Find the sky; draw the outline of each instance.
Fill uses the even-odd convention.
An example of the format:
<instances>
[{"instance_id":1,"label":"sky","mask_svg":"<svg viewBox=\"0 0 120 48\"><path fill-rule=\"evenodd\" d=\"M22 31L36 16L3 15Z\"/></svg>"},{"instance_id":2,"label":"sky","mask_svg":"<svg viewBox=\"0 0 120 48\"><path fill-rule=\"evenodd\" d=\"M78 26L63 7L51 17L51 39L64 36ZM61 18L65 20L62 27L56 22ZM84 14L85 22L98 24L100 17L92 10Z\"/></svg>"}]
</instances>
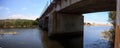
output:
<instances>
[{"instance_id":1,"label":"sky","mask_svg":"<svg viewBox=\"0 0 120 48\"><path fill-rule=\"evenodd\" d=\"M30 19L34 20L40 16L41 14L41 13L46 5L47 4L49 4L47 3L51 1L49 0L0 0L0 19L18 19L16 18L25 19Z\"/></svg>"},{"instance_id":2,"label":"sky","mask_svg":"<svg viewBox=\"0 0 120 48\"><path fill-rule=\"evenodd\" d=\"M50 1L51 0L0 0L0 19L29 19L36 20L34 19L39 18L42 12L46 5L47 4L48 5ZM97 22L108 23L108 13L110 12L99 12L97 13L93 13L83 14L84 18L84 21L87 22Z\"/></svg>"},{"instance_id":3,"label":"sky","mask_svg":"<svg viewBox=\"0 0 120 48\"><path fill-rule=\"evenodd\" d=\"M108 22L109 18L109 11L105 11L107 12L99 12L91 13L83 14L84 18L84 22L97 23L110 23Z\"/></svg>"}]
</instances>

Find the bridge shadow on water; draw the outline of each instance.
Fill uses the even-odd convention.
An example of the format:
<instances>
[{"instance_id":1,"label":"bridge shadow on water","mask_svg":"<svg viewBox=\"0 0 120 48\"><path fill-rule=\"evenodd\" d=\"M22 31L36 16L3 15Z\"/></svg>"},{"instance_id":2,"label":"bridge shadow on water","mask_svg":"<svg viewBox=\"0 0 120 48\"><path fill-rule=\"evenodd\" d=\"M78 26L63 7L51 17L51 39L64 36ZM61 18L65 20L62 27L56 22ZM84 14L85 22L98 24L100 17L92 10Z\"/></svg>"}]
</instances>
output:
<instances>
[{"instance_id":1,"label":"bridge shadow on water","mask_svg":"<svg viewBox=\"0 0 120 48\"><path fill-rule=\"evenodd\" d=\"M54 40L50 40L48 37L48 33L45 31L41 31L41 35L44 48L65 48L63 46L58 43L58 42Z\"/></svg>"},{"instance_id":2,"label":"bridge shadow on water","mask_svg":"<svg viewBox=\"0 0 120 48\"><path fill-rule=\"evenodd\" d=\"M60 36L48 37L48 32L44 31L41 31L42 41L44 45L44 48L111 48L110 43L108 43L109 41L104 40L100 39L102 40L98 40L91 44L83 45L84 44L82 36L76 36L78 37L73 36L69 36L69 37L66 36L62 37Z\"/></svg>"},{"instance_id":3,"label":"bridge shadow on water","mask_svg":"<svg viewBox=\"0 0 120 48\"><path fill-rule=\"evenodd\" d=\"M79 36L75 38L67 37L63 37L65 38L61 37L57 36L59 37L48 37L48 33L45 31L40 31L43 33L41 33L43 45L44 45L44 48L83 48L83 38Z\"/></svg>"},{"instance_id":4,"label":"bridge shadow on water","mask_svg":"<svg viewBox=\"0 0 120 48\"><path fill-rule=\"evenodd\" d=\"M79 38L67 39L62 39L56 40L65 48L83 48L83 42L81 38L79 36Z\"/></svg>"}]
</instances>

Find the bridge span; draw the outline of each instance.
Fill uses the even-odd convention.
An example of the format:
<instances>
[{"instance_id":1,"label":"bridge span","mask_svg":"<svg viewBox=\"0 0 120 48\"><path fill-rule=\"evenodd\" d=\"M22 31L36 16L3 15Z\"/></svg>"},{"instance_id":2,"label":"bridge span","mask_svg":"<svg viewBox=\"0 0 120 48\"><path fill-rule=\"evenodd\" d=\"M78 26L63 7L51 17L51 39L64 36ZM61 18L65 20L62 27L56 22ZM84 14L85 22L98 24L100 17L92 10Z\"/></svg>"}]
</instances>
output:
<instances>
[{"instance_id":1,"label":"bridge span","mask_svg":"<svg viewBox=\"0 0 120 48\"><path fill-rule=\"evenodd\" d=\"M80 46L83 47L83 29L84 23L83 25L84 17L82 14L95 12L110 11L117 11L117 14L116 19L117 17L116 24L117 22L116 26L115 39L115 47L113 48L120 48L120 36L119 38L120 34L120 3L119 5L120 1L118 0L53 0L49 6L48 6L39 19L39 26L44 29L47 30L49 35L48 36L52 37L50 38L63 39L69 39L79 37L81 37L81 41L79 42L81 42Z\"/></svg>"}]
</instances>

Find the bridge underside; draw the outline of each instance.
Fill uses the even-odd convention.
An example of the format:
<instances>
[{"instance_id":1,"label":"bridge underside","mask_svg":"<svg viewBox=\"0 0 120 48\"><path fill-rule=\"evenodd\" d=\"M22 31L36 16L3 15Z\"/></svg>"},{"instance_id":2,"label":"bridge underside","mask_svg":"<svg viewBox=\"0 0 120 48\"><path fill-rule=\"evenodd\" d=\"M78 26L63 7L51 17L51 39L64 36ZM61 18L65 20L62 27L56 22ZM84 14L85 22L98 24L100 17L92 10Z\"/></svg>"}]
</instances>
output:
<instances>
[{"instance_id":1,"label":"bridge underside","mask_svg":"<svg viewBox=\"0 0 120 48\"><path fill-rule=\"evenodd\" d=\"M58 8L57 7L53 9L44 14L44 16L46 16L49 18L47 19L48 21L47 25L48 30L48 34L50 35L47 35L51 38L54 38L58 40L63 40L71 42L72 44L75 43L73 44L78 44L82 45L78 47L83 48L83 30L84 22L83 24L84 18L85 17L81 14L96 12L107 11L116 11L116 0L83 0L78 2L77 2L68 6L67 5L64 9L62 6ZM78 43L76 40L76 38L79 38L80 39ZM118 43L115 44L117 44L116 48L118 48ZM67 1L65 0L58 0L61 1ZM56 8L59 10L57 11L56 12ZM70 47L73 48L78 48L76 47ZM118 41L116 42L120 42L120 40ZM44 22L40 23L43 24L43 23ZM45 26L46 28L46 25L44 25ZM42 18L44 19L44 17ZM42 20L44 21L46 20ZM118 30L117 32L119 32ZM118 36L117 38L119 38ZM68 48L70 48L69 46ZM62 2L61 3L62 5ZM63 4L64 6L64 3Z\"/></svg>"},{"instance_id":2,"label":"bridge underside","mask_svg":"<svg viewBox=\"0 0 120 48\"><path fill-rule=\"evenodd\" d=\"M64 13L77 14L89 13L94 12L107 11L115 11L116 9L116 0L85 0L78 2L67 7L62 9L63 10L58 11Z\"/></svg>"}]
</instances>

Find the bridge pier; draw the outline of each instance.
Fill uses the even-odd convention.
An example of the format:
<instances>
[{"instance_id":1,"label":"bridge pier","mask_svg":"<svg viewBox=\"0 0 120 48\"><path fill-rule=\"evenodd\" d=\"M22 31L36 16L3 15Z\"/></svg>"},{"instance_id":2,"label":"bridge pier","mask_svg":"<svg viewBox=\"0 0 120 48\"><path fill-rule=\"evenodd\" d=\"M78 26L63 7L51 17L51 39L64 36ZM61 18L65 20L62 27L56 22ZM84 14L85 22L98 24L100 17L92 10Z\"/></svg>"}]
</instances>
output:
<instances>
[{"instance_id":1,"label":"bridge pier","mask_svg":"<svg viewBox=\"0 0 120 48\"><path fill-rule=\"evenodd\" d=\"M53 21L48 23L49 29L48 27L49 30L48 31L49 35L51 35L58 34L56 35L60 34L64 34L62 35L63 37L65 33L66 36L68 34L66 33L73 35L77 33L78 34L82 34L83 30L83 20L84 20L82 15L77 14L79 15L75 14L64 14L60 13L55 15L54 14L53 19L50 19L51 17L51 15L49 19L51 20L48 21Z\"/></svg>"},{"instance_id":2,"label":"bridge pier","mask_svg":"<svg viewBox=\"0 0 120 48\"><path fill-rule=\"evenodd\" d=\"M115 39L115 47L113 48L120 48L120 0L117 0L117 11L116 22L116 26Z\"/></svg>"},{"instance_id":3,"label":"bridge pier","mask_svg":"<svg viewBox=\"0 0 120 48\"><path fill-rule=\"evenodd\" d=\"M49 37L52 39L54 39L61 43L64 47L65 45L65 48L82 48L83 46L83 20L84 20L82 15L76 14L69 14L57 13L59 14L55 14L51 17L50 15L49 21L52 21L48 23L48 28L49 26L48 31ZM78 46L79 45L81 46Z\"/></svg>"}]
</instances>

